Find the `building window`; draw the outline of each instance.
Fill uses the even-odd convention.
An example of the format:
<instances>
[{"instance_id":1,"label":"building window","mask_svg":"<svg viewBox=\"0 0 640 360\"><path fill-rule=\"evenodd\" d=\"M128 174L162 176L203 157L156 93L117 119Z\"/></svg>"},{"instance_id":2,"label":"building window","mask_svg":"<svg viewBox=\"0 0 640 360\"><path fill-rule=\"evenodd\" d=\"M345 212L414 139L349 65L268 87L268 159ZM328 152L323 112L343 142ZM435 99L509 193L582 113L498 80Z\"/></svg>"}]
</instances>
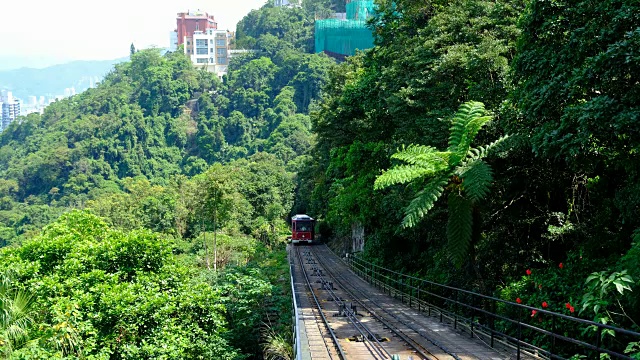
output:
<instances>
[{"instance_id":1,"label":"building window","mask_svg":"<svg viewBox=\"0 0 640 360\"><path fill-rule=\"evenodd\" d=\"M199 55L208 55L208 48L196 48L196 54Z\"/></svg>"},{"instance_id":2,"label":"building window","mask_svg":"<svg viewBox=\"0 0 640 360\"><path fill-rule=\"evenodd\" d=\"M218 60L218 64L226 64L227 62L227 58L225 57L218 57L217 60Z\"/></svg>"},{"instance_id":3,"label":"building window","mask_svg":"<svg viewBox=\"0 0 640 360\"><path fill-rule=\"evenodd\" d=\"M194 30L199 31L199 22L196 22L196 29Z\"/></svg>"},{"instance_id":4,"label":"building window","mask_svg":"<svg viewBox=\"0 0 640 360\"><path fill-rule=\"evenodd\" d=\"M195 61L197 61L197 63L202 64L208 63L208 59L204 58L199 58Z\"/></svg>"},{"instance_id":5,"label":"building window","mask_svg":"<svg viewBox=\"0 0 640 360\"><path fill-rule=\"evenodd\" d=\"M191 42L189 41L187 41L187 45L191 45Z\"/></svg>"},{"instance_id":6,"label":"building window","mask_svg":"<svg viewBox=\"0 0 640 360\"><path fill-rule=\"evenodd\" d=\"M215 52L214 48L210 48L210 53L214 53Z\"/></svg>"},{"instance_id":7,"label":"building window","mask_svg":"<svg viewBox=\"0 0 640 360\"><path fill-rule=\"evenodd\" d=\"M196 39L196 46L199 47L207 47L207 39Z\"/></svg>"},{"instance_id":8,"label":"building window","mask_svg":"<svg viewBox=\"0 0 640 360\"><path fill-rule=\"evenodd\" d=\"M217 48L217 55L220 56L226 55L226 49L224 48Z\"/></svg>"},{"instance_id":9,"label":"building window","mask_svg":"<svg viewBox=\"0 0 640 360\"><path fill-rule=\"evenodd\" d=\"M217 39L216 41L216 45L219 46L225 46L226 44L226 43L225 39Z\"/></svg>"}]
</instances>

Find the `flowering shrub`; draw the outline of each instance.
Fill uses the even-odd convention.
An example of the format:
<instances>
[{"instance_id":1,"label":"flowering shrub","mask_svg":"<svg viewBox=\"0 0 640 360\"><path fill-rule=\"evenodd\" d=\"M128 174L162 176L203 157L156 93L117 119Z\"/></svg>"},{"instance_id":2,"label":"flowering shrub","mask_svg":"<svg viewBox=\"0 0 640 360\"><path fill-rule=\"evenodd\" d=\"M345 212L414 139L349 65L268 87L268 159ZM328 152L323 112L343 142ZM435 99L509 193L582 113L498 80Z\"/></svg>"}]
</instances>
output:
<instances>
[{"instance_id":1,"label":"flowering shrub","mask_svg":"<svg viewBox=\"0 0 640 360\"><path fill-rule=\"evenodd\" d=\"M538 309L533 310L514 306L505 306L501 309L509 318L521 321L542 329L590 343L593 343L597 328L584 326L576 322L547 314L539 309L574 317L580 317L602 323L629 328L637 331L632 318L626 315L620 302L623 296L631 291L635 283L631 276L625 271L613 271L593 273L593 269L602 268L593 260L589 261L583 258L577 253L573 253L564 261L541 268L523 268L519 279L500 289L500 298ZM550 349L549 337L526 328L523 332L524 340L544 349ZM613 341L613 332L605 329L602 333L601 343L606 344L618 343L615 350L622 353L625 349L619 338ZM568 358L581 350L567 343L555 347L554 352L563 351ZM506 332L514 326L505 322L501 324Z\"/></svg>"}]
</instances>

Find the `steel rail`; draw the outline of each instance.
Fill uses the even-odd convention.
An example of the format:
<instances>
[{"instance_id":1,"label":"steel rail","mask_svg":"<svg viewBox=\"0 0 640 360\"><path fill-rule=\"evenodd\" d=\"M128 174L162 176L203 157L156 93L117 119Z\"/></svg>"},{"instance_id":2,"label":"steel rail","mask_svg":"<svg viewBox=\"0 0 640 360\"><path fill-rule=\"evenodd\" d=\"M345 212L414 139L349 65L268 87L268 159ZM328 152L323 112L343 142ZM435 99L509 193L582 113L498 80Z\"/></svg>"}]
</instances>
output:
<instances>
[{"instance_id":1,"label":"steel rail","mask_svg":"<svg viewBox=\"0 0 640 360\"><path fill-rule=\"evenodd\" d=\"M404 334L397 327L393 326L387 321L386 321L372 309L366 305L342 284L342 288L347 292L365 309L375 318L386 326L414 349L419 355L425 359L432 358L438 359L438 357L430 352L419 344L414 340ZM417 329L399 319L381 306L376 302L368 297L364 291L357 289L358 292L364 296L364 298L371 302L398 321L398 322L414 331L419 335L453 357L457 360L461 360L458 356L449 351L436 341L423 334ZM337 282L342 283L342 281L338 280L333 271L328 270L332 275L332 276ZM353 284L345 279L342 275L341 277L344 281L352 285ZM425 350L429 355L422 351L421 349ZM352 286L352 290L357 288Z\"/></svg>"},{"instance_id":2,"label":"steel rail","mask_svg":"<svg viewBox=\"0 0 640 360\"><path fill-rule=\"evenodd\" d=\"M303 275L304 275L305 281L315 303L318 311L322 319L324 324L331 336L338 352L339 357L340 357L344 360L346 360L346 356L335 334L329 325L328 321L324 315L324 313L316 296L313 291L313 288L310 281L305 269L303 261L298 249L296 252L297 258L301 267ZM328 345L323 336L323 340L327 348L327 352L332 359L331 352Z\"/></svg>"},{"instance_id":3,"label":"steel rail","mask_svg":"<svg viewBox=\"0 0 640 360\"><path fill-rule=\"evenodd\" d=\"M333 299L333 301L342 306L341 308L345 311L348 320L352 323L354 327L363 337L363 341L366 341L366 343L371 344L371 348L376 352L378 356L385 358L385 354L383 354L378 350L381 349L386 353L387 357L391 358L392 356L384 347L372 332L360 321L352 310L347 308L346 304L336 295L332 288L328 288L327 290ZM316 255L312 255L312 251L309 251L309 256L315 258L313 262L320 263ZM322 280L323 287L327 283L323 278ZM325 276L322 275L318 275L322 278ZM375 342L374 346L374 342L370 340L372 338ZM371 349L368 350L371 352ZM366 336L369 335L370 337Z\"/></svg>"},{"instance_id":4,"label":"steel rail","mask_svg":"<svg viewBox=\"0 0 640 360\"><path fill-rule=\"evenodd\" d=\"M363 337L363 339L369 343L373 344L373 342L369 339L372 338L375 340L377 346L381 349L391 358L392 356L384 347L371 331L358 319L355 313L351 309L347 308L346 303L339 298L335 293L332 288L326 290L328 290L333 299L337 304L341 305L346 314L348 319L354 326ZM318 258L314 255L311 255L311 251L309 251L309 256L315 258L313 263L319 263L315 260ZM380 356L384 358L384 354L377 350L376 349L376 353ZM332 284L322 279L323 285L327 283ZM362 328L370 337L365 336L367 335L359 328ZM321 279L325 277L320 273Z\"/></svg>"}]
</instances>

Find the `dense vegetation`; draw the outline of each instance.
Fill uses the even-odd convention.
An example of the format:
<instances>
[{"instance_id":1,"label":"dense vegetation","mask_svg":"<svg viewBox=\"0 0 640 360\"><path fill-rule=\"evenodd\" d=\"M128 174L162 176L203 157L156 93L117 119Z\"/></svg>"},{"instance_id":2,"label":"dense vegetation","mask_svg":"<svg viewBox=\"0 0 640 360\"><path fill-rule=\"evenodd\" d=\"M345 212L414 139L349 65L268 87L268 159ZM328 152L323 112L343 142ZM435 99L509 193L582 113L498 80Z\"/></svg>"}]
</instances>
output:
<instances>
[{"instance_id":1,"label":"dense vegetation","mask_svg":"<svg viewBox=\"0 0 640 360\"><path fill-rule=\"evenodd\" d=\"M352 251L351 232L365 229L364 256L380 264L441 282L540 307L543 301L555 311L635 329L640 325L639 271L640 267L639 126L640 9L634 1L455 0L447 1L378 0L378 14L369 22L375 34L376 47L350 59L332 71L327 87L310 113L318 140L303 172L299 194L311 214L325 221L322 229L341 241L335 246ZM455 113L470 100L484 104L487 112L478 112L476 120L461 123ZM497 146L484 146L508 134L509 138Z\"/></svg>"},{"instance_id":2,"label":"dense vegetation","mask_svg":"<svg viewBox=\"0 0 640 360\"><path fill-rule=\"evenodd\" d=\"M132 51L130 61L116 65L97 88L50 105L43 115L33 114L13 124L0 136L0 248L0 348L0 356L21 359L79 358L114 359L124 358L213 359L261 358L263 351L290 348L290 290L284 241L287 228L285 220L294 205L296 176L313 142L308 110L335 63L324 55L311 54L314 12L335 6L326 1L307 1L304 8L276 8L268 4L247 16L239 25L237 42L253 48L254 52L233 60L224 82L212 74L194 68L181 52L162 54L155 49ZM260 17L258 26L249 20Z\"/></svg>"},{"instance_id":3,"label":"dense vegetation","mask_svg":"<svg viewBox=\"0 0 640 360\"><path fill-rule=\"evenodd\" d=\"M313 21L344 9L344 0L304 0L299 8L277 8L269 4L247 15L238 25L236 46L255 51L234 60L224 81L194 68L183 54L143 50L132 54L130 61L117 65L99 87L50 106L43 115L31 115L0 134L0 247L0 321L0 356L18 358L259 358L268 344L288 343L287 262L282 244L288 214L305 212L321 220L318 228L339 247L350 251L352 231L365 230L364 256L378 264L449 284L552 310L638 330L640 321L640 199L639 156L640 11L635 1L501 0L378 0L378 12L370 22L377 46L338 65L324 54L313 54Z\"/></svg>"}]
</instances>

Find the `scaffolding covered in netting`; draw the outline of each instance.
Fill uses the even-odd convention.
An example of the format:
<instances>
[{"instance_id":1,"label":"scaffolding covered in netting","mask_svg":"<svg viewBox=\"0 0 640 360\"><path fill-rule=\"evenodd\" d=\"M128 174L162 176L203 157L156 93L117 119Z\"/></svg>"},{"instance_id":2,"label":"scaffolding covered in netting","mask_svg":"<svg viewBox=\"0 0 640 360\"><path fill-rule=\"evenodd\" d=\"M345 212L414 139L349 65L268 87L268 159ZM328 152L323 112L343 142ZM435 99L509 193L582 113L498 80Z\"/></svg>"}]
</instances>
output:
<instances>
[{"instance_id":1,"label":"scaffolding covered in netting","mask_svg":"<svg viewBox=\"0 0 640 360\"><path fill-rule=\"evenodd\" d=\"M366 21L369 17L373 15L374 11L374 4L373 0L355 0L346 4L346 19L353 20L362 20Z\"/></svg>"},{"instance_id":2,"label":"scaffolding covered in netting","mask_svg":"<svg viewBox=\"0 0 640 360\"><path fill-rule=\"evenodd\" d=\"M365 50L373 47L373 34L366 24L366 20L372 15L375 10L373 0L354 0L346 4L346 20L336 19L331 19L317 20L315 23L315 46L316 52L321 52L325 51L348 56L354 55L357 50Z\"/></svg>"}]
</instances>

